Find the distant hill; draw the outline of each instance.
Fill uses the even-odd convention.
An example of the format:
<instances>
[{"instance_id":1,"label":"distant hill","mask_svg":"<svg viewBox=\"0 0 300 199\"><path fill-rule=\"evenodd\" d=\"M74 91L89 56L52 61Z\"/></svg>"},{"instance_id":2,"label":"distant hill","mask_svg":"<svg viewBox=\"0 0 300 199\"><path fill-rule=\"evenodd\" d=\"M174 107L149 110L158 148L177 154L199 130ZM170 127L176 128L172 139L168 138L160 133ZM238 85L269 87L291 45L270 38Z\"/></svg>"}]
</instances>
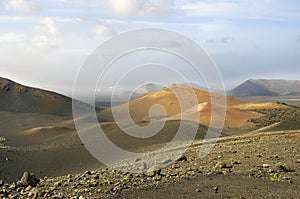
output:
<instances>
[{"instance_id":1,"label":"distant hill","mask_svg":"<svg viewBox=\"0 0 300 199\"><path fill-rule=\"evenodd\" d=\"M133 92L127 92L127 96L128 95L130 96L130 100L133 100L138 98L148 93L155 92L163 88L164 87L158 84L153 83L149 83L147 84L146 84L140 87ZM124 94L125 96L125 93Z\"/></svg>"},{"instance_id":2,"label":"distant hill","mask_svg":"<svg viewBox=\"0 0 300 199\"><path fill-rule=\"evenodd\" d=\"M276 97L281 96L300 96L300 81L296 80L278 80L256 79L250 79L241 84L235 88L229 91L228 94L231 96L243 98L245 97L260 96Z\"/></svg>"},{"instance_id":3,"label":"distant hill","mask_svg":"<svg viewBox=\"0 0 300 199\"><path fill-rule=\"evenodd\" d=\"M52 92L43 90L41 89L24 86L10 80L0 77L0 111L9 112L34 113L41 113L57 115L66 116L72 116L72 99L68 97Z\"/></svg>"},{"instance_id":4,"label":"distant hill","mask_svg":"<svg viewBox=\"0 0 300 199\"><path fill-rule=\"evenodd\" d=\"M136 99L146 94L153 92L155 92L163 88L161 85L153 83L149 83L140 87L133 91L126 90L122 92L115 94L114 99L113 101L111 98L112 93L108 94L110 95L108 97L107 94L99 93L97 97L96 104L96 106L101 107L110 107L119 105L125 103L127 103L129 98L129 101Z\"/></svg>"}]
</instances>

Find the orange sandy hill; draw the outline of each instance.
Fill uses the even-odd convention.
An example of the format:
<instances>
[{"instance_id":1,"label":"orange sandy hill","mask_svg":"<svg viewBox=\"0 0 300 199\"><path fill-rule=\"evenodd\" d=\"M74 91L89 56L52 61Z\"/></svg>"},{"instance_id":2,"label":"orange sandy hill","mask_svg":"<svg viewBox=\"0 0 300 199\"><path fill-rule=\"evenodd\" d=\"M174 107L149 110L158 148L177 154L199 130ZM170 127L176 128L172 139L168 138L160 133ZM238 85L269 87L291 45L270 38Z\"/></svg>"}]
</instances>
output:
<instances>
[{"instance_id":1,"label":"orange sandy hill","mask_svg":"<svg viewBox=\"0 0 300 199\"><path fill-rule=\"evenodd\" d=\"M179 120L183 119L198 122L204 125L209 125L211 118L211 112L212 108L211 97L218 98L225 97L215 93L211 95L209 92L187 86L188 85L174 84L169 87L166 87L156 92L152 92L145 95L128 103L113 107L114 111L125 121L129 119L125 113L128 108L132 119L137 122L142 121L149 120L149 117L159 119L163 118L169 120ZM221 104L214 104L217 113L225 109L227 114L225 123L225 127L230 128L245 126L251 126L251 123L248 123L248 119L261 117L263 115L247 109L245 107L249 106L248 102L238 99L232 97L226 96L227 103L225 106ZM173 92L175 92L183 100L189 104L181 110L179 102L176 96ZM197 103L192 103L191 98L195 94L197 98ZM155 105L160 105L164 108L165 112L157 106ZM239 106L243 107L240 110Z\"/></svg>"}]
</instances>

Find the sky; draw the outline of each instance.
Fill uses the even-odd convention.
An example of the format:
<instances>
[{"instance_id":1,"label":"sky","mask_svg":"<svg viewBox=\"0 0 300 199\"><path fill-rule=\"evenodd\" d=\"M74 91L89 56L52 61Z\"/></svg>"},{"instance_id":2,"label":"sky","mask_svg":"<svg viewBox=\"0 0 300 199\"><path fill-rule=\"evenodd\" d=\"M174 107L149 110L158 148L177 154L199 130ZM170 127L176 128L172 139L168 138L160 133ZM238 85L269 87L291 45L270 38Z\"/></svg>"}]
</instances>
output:
<instances>
[{"instance_id":1,"label":"sky","mask_svg":"<svg viewBox=\"0 0 300 199\"><path fill-rule=\"evenodd\" d=\"M141 28L161 28L173 30L185 35L195 41L203 47L218 67L227 89L231 88L247 79L252 78L300 79L300 1L293 0L166 0L0 0L0 76L31 86L47 89L62 93L67 95L71 95L74 82L82 65L91 53L102 43L123 32Z\"/></svg>"}]
</instances>

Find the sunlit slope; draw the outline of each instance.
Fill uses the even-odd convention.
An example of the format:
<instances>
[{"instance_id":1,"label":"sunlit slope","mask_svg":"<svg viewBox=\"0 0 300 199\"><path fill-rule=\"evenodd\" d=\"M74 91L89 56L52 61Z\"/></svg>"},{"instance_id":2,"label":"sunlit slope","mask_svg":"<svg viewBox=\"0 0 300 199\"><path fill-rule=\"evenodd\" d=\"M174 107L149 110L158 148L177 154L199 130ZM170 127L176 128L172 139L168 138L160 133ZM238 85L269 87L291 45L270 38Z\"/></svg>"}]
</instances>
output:
<instances>
[{"instance_id":1,"label":"sunlit slope","mask_svg":"<svg viewBox=\"0 0 300 199\"><path fill-rule=\"evenodd\" d=\"M121 120L125 121L132 118L135 122L146 121L151 119L182 120L188 120L208 126L210 124L212 116L212 110L214 109L215 115L214 113L215 120L222 120L222 112L226 111L225 127L238 127L252 124L247 121L252 118L257 118L262 116L262 114L256 112L237 107L248 103L242 100L231 97L225 97L219 94L212 94L206 91L190 87L186 85L175 84L173 85L162 89L156 92L152 92L145 95L126 104L124 104L114 107L114 111ZM222 104L220 100L222 97L226 99L226 103ZM129 109L130 117L125 114ZM185 104L182 107L179 99ZM111 111L111 109L107 109L107 113ZM196 100L196 104L193 98L194 96Z\"/></svg>"}]
</instances>

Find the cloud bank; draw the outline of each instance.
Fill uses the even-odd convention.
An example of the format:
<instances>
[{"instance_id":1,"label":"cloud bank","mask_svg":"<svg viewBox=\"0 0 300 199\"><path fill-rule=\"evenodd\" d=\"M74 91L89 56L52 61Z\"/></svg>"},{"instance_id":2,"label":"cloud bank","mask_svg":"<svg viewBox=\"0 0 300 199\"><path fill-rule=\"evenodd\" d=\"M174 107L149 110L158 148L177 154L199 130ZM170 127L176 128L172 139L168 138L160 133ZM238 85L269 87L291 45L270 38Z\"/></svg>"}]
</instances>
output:
<instances>
[{"instance_id":1,"label":"cloud bank","mask_svg":"<svg viewBox=\"0 0 300 199\"><path fill-rule=\"evenodd\" d=\"M33 3L26 0L3 0L3 4L5 9L7 10L20 11L35 11L40 10L40 6L37 6L39 5Z\"/></svg>"},{"instance_id":2,"label":"cloud bank","mask_svg":"<svg viewBox=\"0 0 300 199\"><path fill-rule=\"evenodd\" d=\"M111 9L114 13L118 15L129 16L163 16L169 14L173 12L172 6L174 5L174 0L161 0L157 1L145 0L108 0L108 4Z\"/></svg>"}]
</instances>

